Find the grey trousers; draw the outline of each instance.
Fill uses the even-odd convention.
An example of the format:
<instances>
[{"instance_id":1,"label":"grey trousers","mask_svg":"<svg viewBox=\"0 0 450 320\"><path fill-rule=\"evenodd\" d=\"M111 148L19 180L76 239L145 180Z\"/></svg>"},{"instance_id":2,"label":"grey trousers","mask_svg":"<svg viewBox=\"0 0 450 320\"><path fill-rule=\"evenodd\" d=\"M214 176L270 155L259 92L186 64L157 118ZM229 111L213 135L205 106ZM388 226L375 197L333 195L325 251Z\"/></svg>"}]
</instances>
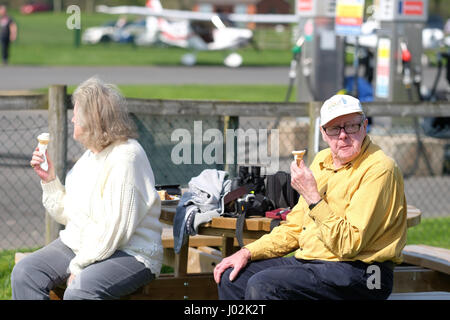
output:
<instances>
[{"instance_id":1,"label":"grey trousers","mask_svg":"<svg viewBox=\"0 0 450 320\"><path fill-rule=\"evenodd\" d=\"M64 300L86 300L109 299L118 299L133 292L155 278L154 274L142 263L138 261L132 256L118 250L107 259L89 265L75 278L65 291ZM65 282L70 275L68 268L70 262L75 255L72 250L68 247L58 238L46 246L28 255L17 263L13 269L11 276L12 300L48 300L50 290Z\"/></svg>"}]
</instances>

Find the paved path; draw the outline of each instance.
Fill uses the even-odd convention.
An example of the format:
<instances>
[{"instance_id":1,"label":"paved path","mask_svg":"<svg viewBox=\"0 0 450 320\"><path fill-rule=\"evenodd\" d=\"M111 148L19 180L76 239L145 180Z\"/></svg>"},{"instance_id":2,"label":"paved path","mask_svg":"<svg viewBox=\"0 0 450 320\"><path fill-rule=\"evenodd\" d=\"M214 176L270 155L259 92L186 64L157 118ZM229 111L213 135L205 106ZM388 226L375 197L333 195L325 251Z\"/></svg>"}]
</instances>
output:
<instances>
[{"instance_id":1,"label":"paved path","mask_svg":"<svg viewBox=\"0 0 450 320\"><path fill-rule=\"evenodd\" d=\"M9 66L0 68L0 90L23 90L47 87L52 84L60 84L77 85L91 76L96 75L108 82L119 84L288 84L289 67L247 67L235 69L223 67L205 67L201 66L191 67L165 67L143 66L103 67L52 67L30 66Z\"/></svg>"},{"instance_id":2,"label":"paved path","mask_svg":"<svg viewBox=\"0 0 450 320\"><path fill-rule=\"evenodd\" d=\"M243 67L234 69L220 66L196 66L192 67L172 66L163 67L153 66L116 66L112 67L82 66L10 66L0 67L0 90L22 90L42 88L47 87L52 84L58 84L77 85L91 76L96 75L108 82L119 84L269 84L288 85L289 81L288 77L289 67ZM424 68L423 75L423 82L430 88L435 78L436 72L435 68ZM445 80L445 72L442 72L438 88L450 90Z\"/></svg>"}]
</instances>

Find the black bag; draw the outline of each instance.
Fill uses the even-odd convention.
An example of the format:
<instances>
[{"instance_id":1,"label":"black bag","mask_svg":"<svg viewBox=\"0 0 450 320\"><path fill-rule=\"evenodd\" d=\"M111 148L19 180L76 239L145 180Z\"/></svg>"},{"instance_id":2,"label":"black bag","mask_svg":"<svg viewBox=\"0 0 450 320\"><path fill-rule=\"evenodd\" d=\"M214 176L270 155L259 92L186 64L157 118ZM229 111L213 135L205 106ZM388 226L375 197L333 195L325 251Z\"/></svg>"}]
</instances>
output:
<instances>
[{"instance_id":1,"label":"black bag","mask_svg":"<svg viewBox=\"0 0 450 320\"><path fill-rule=\"evenodd\" d=\"M265 177L260 175L260 167L254 166L253 165L249 171L249 167L241 166L239 169L239 175L232 180L231 190L230 194L236 192L240 189L244 189L247 191L238 198L228 203L225 210L224 216L237 218L236 223L236 237L240 246L244 246L243 239L243 228L245 223L245 219L250 216L260 216L264 217L266 211L274 210L274 205L272 201L265 196Z\"/></svg>"},{"instance_id":2,"label":"black bag","mask_svg":"<svg viewBox=\"0 0 450 320\"><path fill-rule=\"evenodd\" d=\"M265 216L266 211L270 211L274 209L274 205L272 201L265 196L261 194L254 194L250 193L237 200L236 205L237 205L236 222L236 237L240 247L244 247L243 238L243 231L244 223L246 218L252 216Z\"/></svg>"},{"instance_id":3,"label":"black bag","mask_svg":"<svg viewBox=\"0 0 450 320\"><path fill-rule=\"evenodd\" d=\"M260 175L260 167L254 166L249 171L249 167L241 166L239 169L239 175L235 178L232 179L231 188L230 194L237 191L237 190L245 188L246 192L245 193L241 192L239 195L239 199L245 195L244 194L265 195L265 177ZM224 216L235 217L239 214L236 201L237 197L232 198L235 201L226 202L225 211ZM252 210L256 211L259 206L258 201ZM264 215L264 212L261 213L256 215ZM257 199L260 199L259 195Z\"/></svg>"},{"instance_id":4,"label":"black bag","mask_svg":"<svg viewBox=\"0 0 450 320\"><path fill-rule=\"evenodd\" d=\"M291 187L291 178L290 173L279 171L272 175L266 175L266 197L273 201L275 208L288 208L292 209L297 203L299 199L299 195L297 191Z\"/></svg>"}]
</instances>

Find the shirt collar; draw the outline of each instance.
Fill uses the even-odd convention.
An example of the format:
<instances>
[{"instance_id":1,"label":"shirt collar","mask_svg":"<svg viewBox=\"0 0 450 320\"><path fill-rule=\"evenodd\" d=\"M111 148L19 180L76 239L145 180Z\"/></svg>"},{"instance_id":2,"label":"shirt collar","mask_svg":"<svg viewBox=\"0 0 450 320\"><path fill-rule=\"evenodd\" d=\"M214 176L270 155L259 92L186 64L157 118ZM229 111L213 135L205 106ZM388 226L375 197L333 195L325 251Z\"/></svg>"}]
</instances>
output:
<instances>
[{"instance_id":1,"label":"shirt collar","mask_svg":"<svg viewBox=\"0 0 450 320\"><path fill-rule=\"evenodd\" d=\"M108 155L114 147L116 145L120 142L116 141L111 143L100 151L101 152L95 153L91 151L90 150L92 157L93 155L94 159L99 160L107 157Z\"/></svg>"},{"instance_id":2,"label":"shirt collar","mask_svg":"<svg viewBox=\"0 0 450 320\"><path fill-rule=\"evenodd\" d=\"M359 165L359 164L363 158L363 154L367 151L368 148L371 143L371 139L367 134L365 138L364 138L362 146L361 145L361 150L357 157L343 166L337 170L340 170L344 168L350 168L350 167ZM330 151L323 161L319 163L321 169L323 169L336 170L334 167L332 156Z\"/></svg>"}]
</instances>

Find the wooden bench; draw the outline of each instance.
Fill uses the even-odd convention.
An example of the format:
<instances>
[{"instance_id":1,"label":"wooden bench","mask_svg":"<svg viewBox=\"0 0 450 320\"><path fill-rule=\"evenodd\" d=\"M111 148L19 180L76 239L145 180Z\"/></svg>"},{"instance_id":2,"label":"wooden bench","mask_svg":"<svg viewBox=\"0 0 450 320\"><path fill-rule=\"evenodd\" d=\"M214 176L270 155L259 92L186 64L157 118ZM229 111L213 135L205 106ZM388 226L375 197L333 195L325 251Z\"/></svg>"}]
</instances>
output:
<instances>
[{"instance_id":1,"label":"wooden bench","mask_svg":"<svg viewBox=\"0 0 450 320\"><path fill-rule=\"evenodd\" d=\"M393 293L388 300L450 300L450 250L443 248L434 247L425 245L406 245L403 251L404 261L403 265L395 268Z\"/></svg>"},{"instance_id":2,"label":"wooden bench","mask_svg":"<svg viewBox=\"0 0 450 320\"><path fill-rule=\"evenodd\" d=\"M434 291L430 292L421 292L399 293L395 293L391 294L388 298L388 300L450 300L450 292L437 292Z\"/></svg>"},{"instance_id":3,"label":"wooden bench","mask_svg":"<svg viewBox=\"0 0 450 320\"><path fill-rule=\"evenodd\" d=\"M450 275L450 249L441 248L425 245L407 245L403 250L404 262L415 265L420 266L434 270L439 271L445 274Z\"/></svg>"},{"instance_id":4,"label":"wooden bench","mask_svg":"<svg viewBox=\"0 0 450 320\"><path fill-rule=\"evenodd\" d=\"M204 300L217 299L217 286L214 281L211 273L214 266L224 255L228 255L237 245L236 241L233 237L235 231L233 225L236 219L230 218L215 218L212 222L200 227L198 232L203 234L189 237L189 247L184 246L178 256L173 253L173 235L170 227L163 231L163 245L165 249L165 264L175 266L175 274L163 274L156 280L151 282L124 299L199 299ZM411 246L406 247L405 261L412 264L396 267L394 277L393 299L405 297L404 293L415 292L446 292L450 290L449 272L441 272L447 270L440 261L439 271L428 268L437 266L435 261L433 265L425 264L426 259L422 258L422 263L414 266L417 261L408 260L411 255ZM244 228L244 234L253 239L258 238L270 230L270 219L266 218L247 219ZM408 228L420 223L420 211L413 208L408 208ZM160 220L164 223L171 223L175 212L174 208L170 210L163 210ZM64 289L58 287L50 293L53 299L61 298ZM222 247L221 257L219 251L210 247ZM434 250L433 252L442 252L442 250Z\"/></svg>"}]
</instances>

